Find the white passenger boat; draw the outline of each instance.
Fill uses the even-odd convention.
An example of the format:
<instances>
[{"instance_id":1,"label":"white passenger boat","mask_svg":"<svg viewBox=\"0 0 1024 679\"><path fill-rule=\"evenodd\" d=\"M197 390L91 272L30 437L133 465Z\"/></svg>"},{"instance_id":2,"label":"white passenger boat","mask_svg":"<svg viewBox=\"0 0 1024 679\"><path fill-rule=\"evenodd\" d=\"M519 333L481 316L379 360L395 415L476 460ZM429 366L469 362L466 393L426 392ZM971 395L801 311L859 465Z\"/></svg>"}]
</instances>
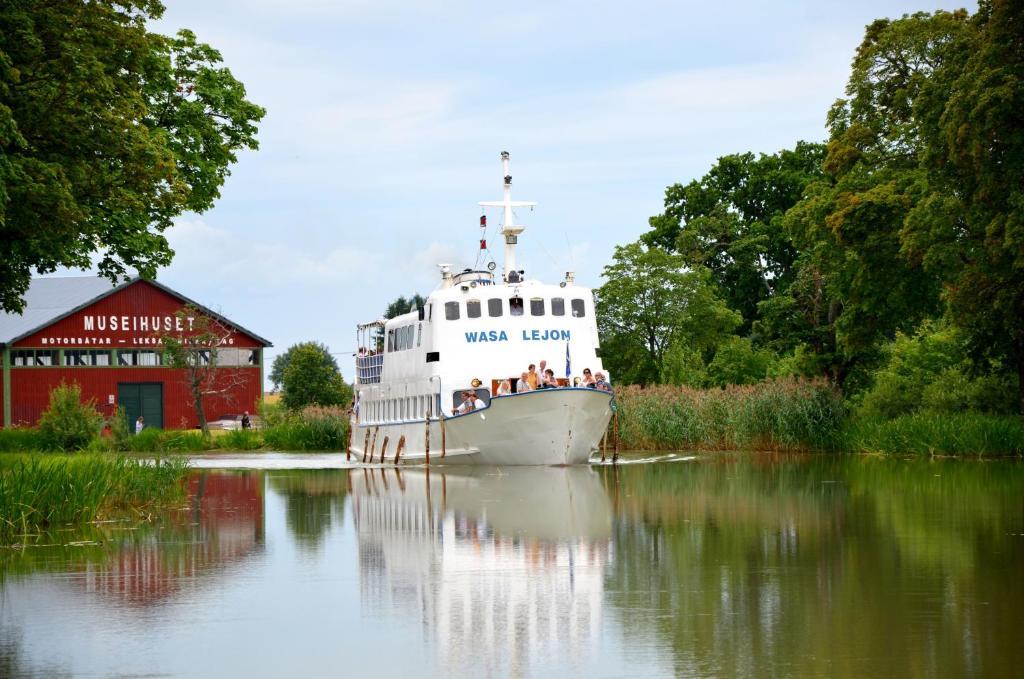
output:
<instances>
[{"instance_id":1,"label":"white passenger boat","mask_svg":"<svg viewBox=\"0 0 1024 679\"><path fill-rule=\"evenodd\" d=\"M514 223L513 208L532 207L534 203L512 201L508 152L501 153L504 200L479 203L482 207L503 209L504 269L497 278L494 263L477 260L477 266L454 274L449 265L441 265L441 282L420 307L398 317L358 325L356 397L350 452L365 462L466 463L504 465L561 465L586 463L600 442L611 416L611 392L578 386L585 368L595 375L602 370L592 291L575 283L572 271L555 285L529 279L516 263L516 245L524 227ZM543 360L556 377L559 387L518 392L517 381L531 363L539 369ZM479 401L475 410L463 407L466 392L471 390ZM507 379L513 393L500 394L499 386ZM486 240L481 238L481 253L486 252ZM486 228L486 214L480 224Z\"/></svg>"}]
</instances>

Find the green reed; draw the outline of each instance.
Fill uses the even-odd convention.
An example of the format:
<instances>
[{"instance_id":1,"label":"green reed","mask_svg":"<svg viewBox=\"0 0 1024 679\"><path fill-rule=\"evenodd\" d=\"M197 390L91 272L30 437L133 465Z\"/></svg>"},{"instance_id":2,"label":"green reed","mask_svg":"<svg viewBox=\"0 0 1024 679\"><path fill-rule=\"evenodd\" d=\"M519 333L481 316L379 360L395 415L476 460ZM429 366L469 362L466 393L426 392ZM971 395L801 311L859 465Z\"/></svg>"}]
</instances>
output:
<instances>
[{"instance_id":1,"label":"green reed","mask_svg":"<svg viewBox=\"0 0 1024 679\"><path fill-rule=\"evenodd\" d=\"M299 412L290 414L271 424L261 431L265 446L277 450L307 450L312 451L343 450L347 443L349 422L348 415L344 409L338 408L310 406Z\"/></svg>"},{"instance_id":2,"label":"green reed","mask_svg":"<svg viewBox=\"0 0 1024 679\"><path fill-rule=\"evenodd\" d=\"M924 412L887 419L879 417L856 418L844 429L840 444L842 449L849 452L893 454L937 455L991 457L1024 455L1024 418L1016 416L1002 416L973 413L940 414Z\"/></svg>"},{"instance_id":3,"label":"green reed","mask_svg":"<svg viewBox=\"0 0 1024 679\"><path fill-rule=\"evenodd\" d=\"M838 391L823 381L775 380L752 385L703 390L675 386L625 387L616 391L615 399L619 409L619 441L623 448L651 450L693 449L814 450L835 448L845 415L845 409Z\"/></svg>"},{"instance_id":4,"label":"green reed","mask_svg":"<svg viewBox=\"0 0 1024 679\"><path fill-rule=\"evenodd\" d=\"M34 455L4 456L0 461L0 542L9 543L12 539L49 526L88 522L115 512L151 508L180 498L184 492L181 482L188 466L185 459L164 460L156 464L141 460L92 454L64 455Z\"/></svg>"}]
</instances>

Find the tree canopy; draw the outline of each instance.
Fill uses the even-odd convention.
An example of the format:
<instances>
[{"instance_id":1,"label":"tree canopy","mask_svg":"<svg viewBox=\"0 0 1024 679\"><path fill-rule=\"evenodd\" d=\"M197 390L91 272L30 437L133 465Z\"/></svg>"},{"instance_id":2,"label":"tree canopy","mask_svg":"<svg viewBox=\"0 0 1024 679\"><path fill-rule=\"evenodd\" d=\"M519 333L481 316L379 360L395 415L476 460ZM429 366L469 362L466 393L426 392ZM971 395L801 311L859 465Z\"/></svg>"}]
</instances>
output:
<instances>
[{"instance_id":1,"label":"tree canopy","mask_svg":"<svg viewBox=\"0 0 1024 679\"><path fill-rule=\"evenodd\" d=\"M615 248L613 262L604 269L605 283L596 291L598 322L603 342L603 361L618 381L644 383L659 381L665 353L675 342L701 349L715 346L720 337L729 333L740 323L740 314L729 309L719 295L707 269L687 270L682 256L636 242Z\"/></svg>"},{"instance_id":2,"label":"tree canopy","mask_svg":"<svg viewBox=\"0 0 1024 679\"><path fill-rule=\"evenodd\" d=\"M146 21L159 18L165 9L158 0L55 0L48 2L13 0L0 5L0 310L19 311L33 273L49 273L60 267L84 268L96 263L101 273L115 279L135 272L152 278L159 267L169 264L173 253L162 233L182 211L203 212L212 206L239 150L257 147L256 126L265 111L246 99L245 87L222 64L221 54L185 29L172 38L147 31Z\"/></svg>"},{"instance_id":3,"label":"tree canopy","mask_svg":"<svg viewBox=\"0 0 1024 679\"><path fill-rule=\"evenodd\" d=\"M352 398L351 388L345 382L334 358L323 344L308 342L291 346L287 353L289 357L283 370L281 379L282 389L282 403L290 410L312 405L330 406L347 404Z\"/></svg>"}]
</instances>

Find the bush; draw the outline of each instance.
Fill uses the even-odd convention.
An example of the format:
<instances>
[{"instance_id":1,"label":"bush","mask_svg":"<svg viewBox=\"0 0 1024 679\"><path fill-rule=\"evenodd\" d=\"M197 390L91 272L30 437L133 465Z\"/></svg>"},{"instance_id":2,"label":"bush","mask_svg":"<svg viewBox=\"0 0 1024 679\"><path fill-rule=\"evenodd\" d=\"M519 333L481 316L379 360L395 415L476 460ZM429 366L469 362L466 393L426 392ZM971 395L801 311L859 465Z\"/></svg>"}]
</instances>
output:
<instances>
[{"instance_id":1,"label":"bush","mask_svg":"<svg viewBox=\"0 0 1024 679\"><path fill-rule=\"evenodd\" d=\"M45 447L63 450L79 450L86 447L99 433L104 421L102 415L95 409L95 400L82 403L80 386L76 384L62 384L51 390L48 407L41 416L38 426Z\"/></svg>"},{"instance_id":2,"label":"bush","mask_svg":"<svg viewBox=\"0 0 1024 679\"><path fill-rule=\"evenodd\" d=\"M264 442L268 447L278 450L343 450L347 443L348 428L349 424L347 411L339 407L329 407L309 406L300 411L289 414L282 419L277 419L274 424L267 424L262 432Z\"/></svg>"},{"instance_id":3,"label":"bush","mask_svg":"<svg viewBox=\"0 0 1024 679\"><path fill-rule=\"evenodd\" d=\"M257 432L250 430L234 430L226 432L221 436L214 438L214 442L218 448L226 450L254 450L262 447L263 443L261 436Z\"/></svg>"},{"instance_id":4,"label":"bush","mask_svg":"<svg viewBox=\"0 0 1024 679\"><path fill-rule=\"evenodd\" d=\"M0 452L32 452L47 449L47 443L37 428L15 427L11 428L0 429Z\"/></svg>"}]
</instances>

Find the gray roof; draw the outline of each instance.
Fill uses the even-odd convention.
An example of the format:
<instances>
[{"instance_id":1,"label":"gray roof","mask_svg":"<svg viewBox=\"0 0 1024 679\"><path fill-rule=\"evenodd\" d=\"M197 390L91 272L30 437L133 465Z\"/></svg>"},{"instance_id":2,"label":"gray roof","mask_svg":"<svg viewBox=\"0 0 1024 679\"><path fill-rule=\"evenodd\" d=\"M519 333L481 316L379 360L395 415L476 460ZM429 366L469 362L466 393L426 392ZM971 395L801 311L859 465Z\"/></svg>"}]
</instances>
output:
<instances>
[{"instance_id":1,"label":"gray roof","mask_svg":"<svg viewBox=\"0 0 1024 679\"><path fill-rule=\"evenodd\" d=\"M33 279L25 296L26 305L22 314L10 313L0 313L0 344L7 344L20 337L47 325L77 308L112 291L116 286L108 279L95 276L79 276L77 277L57 277Z\"/></svg>"},{"instance_id":2,"label":"gray roof","mask_svg":"<svg viewBox=\"0 0 1024 679\"><path fill-rule=\"evenodd\" d=\"M0 346L13 343L107 296L117 290L129 286L141 278L133 278L116 285L106 278L97 276L76 276L68 277L33 278L25 297L26 305L22 314L0 312ZM269 341L175 291L153 280L149 283L190 304L219 320L249 335L266 346L273 346Z\"/></svg>"}]
</instances>

